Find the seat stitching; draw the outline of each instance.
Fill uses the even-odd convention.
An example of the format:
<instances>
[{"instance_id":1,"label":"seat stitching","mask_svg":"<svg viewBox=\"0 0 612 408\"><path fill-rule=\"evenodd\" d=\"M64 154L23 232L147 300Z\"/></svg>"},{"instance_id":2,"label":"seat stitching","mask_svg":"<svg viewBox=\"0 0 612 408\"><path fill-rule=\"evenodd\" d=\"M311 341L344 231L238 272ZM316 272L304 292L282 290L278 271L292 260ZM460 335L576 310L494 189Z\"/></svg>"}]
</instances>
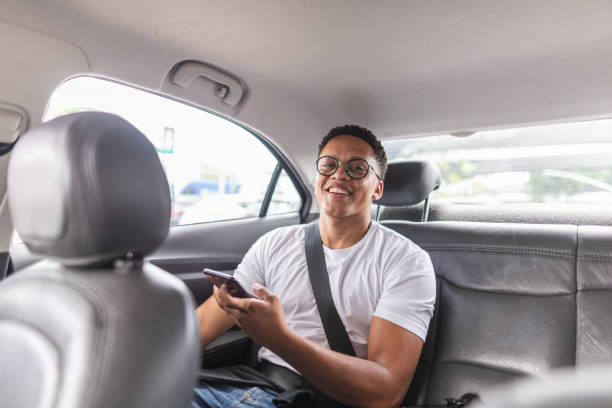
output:
<instances>
[{"instance_id":1,"label":"seat stitching","mask_svg":"<svg viewBox=\"0 0 612 408\"><path fill-rule=\"evenodd\" d=\"M577 292L577 293L582 292L589 292L608 291L612 291L612 287L604 287L600 288L587 288L579 289Z\"/></svg>"},{"instance_id":2,"label":"seat stitching","mask_svg":"<svg viewBox=\"0 0 612 408\"><path fill-rule=\"evenodd\" d=\"M497 366L490 365L483 363L474 362L458 360L444 360L442 361L438 361L434 364L450 364L463 365L470 366L478 368L482 368L494 371L497 371L516 376L522 376L530 374L527 373L510 369L497 367Z\"/></svg>"},{"instance_id":3,"label":"seat stitching","mask_svg":"<svg viewBox=\"0 0 612 408\"><path fill-rule=\"evenodd\" d=\"M606 253L602 254L592 253L584 253L586 254L581 254L577 256L577 258L586 260L603 261L612 261L612 254L608 254Z\"/></svg>"},{"instance_id":4,"label":"seat stitching","mask_svg":"<svg viewBox=\"0 0 612 408\"><path fill-rule=\"evenodd\" d=\"M471 291L491 294L506 295L522 296L541 297L553 297L570 296L574 294L574 292L561 293L555 294L541 294L525 293L508 291L496 290L491 290L472 288L463 286L455 283L449 280L445 277L437 275L440 279L444 281L450 285L460 289Z\"/></svg>"},{"instance_id":5,"label":"seat stitching","mask_svg":"<svg viewBox=\"0 0 612 408\"><path fill-rule=\"evenodd\" d=\"M422 249L431 250L467 250L481 252L503 253L507 253L531 255L539 255L557 257L575 258L575 254L570 251L557 250L549 248L536 248L492 245L472 244L448 243L417 243Z\"/></svg>"},{"instance_id":6,"label":"seat stitching","mask_svg":"<svg viewBox=\"0 0 612 408\"><path fill-rule=\"evenodd\" d=\"M578 281L579 277L578 272L579 263L578 262L579 258L580 246L580 228L576 226L576 238L575 253L576 255L574 265L574 281L575 285L574 290L574 299L575 311L574 318L575 316L574 329L574 342L573 349L574 353L573 360L574 366L576 365L578 352L577 348L578 340L578 308L579 310L578 301Z\"/></svg>"}]
</instances>

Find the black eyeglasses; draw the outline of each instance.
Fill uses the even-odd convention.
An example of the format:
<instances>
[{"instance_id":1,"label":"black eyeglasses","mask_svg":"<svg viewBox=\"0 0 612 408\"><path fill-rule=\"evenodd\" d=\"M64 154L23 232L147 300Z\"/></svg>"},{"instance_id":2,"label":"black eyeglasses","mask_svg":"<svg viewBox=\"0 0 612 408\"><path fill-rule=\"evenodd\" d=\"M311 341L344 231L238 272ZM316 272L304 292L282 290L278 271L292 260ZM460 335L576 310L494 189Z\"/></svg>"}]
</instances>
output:
<instances>
[{"instance_id":1,"label":"black eyeglasses","mask_svg":"<svg viewBox=\"0 0 612 408\"><path fill-rule=\"evenodd\" d=\"M335 157L331 156L322 156L316 161L317 170L321 175L330 176L337 172L340 166L344 164L346 172L351 179L359 180L365 178L368 174L370 168L380 181L380 178L373 167L365 160L361 159L352 159L346 162L343 162Z\"/></svg>"}]
</instances>

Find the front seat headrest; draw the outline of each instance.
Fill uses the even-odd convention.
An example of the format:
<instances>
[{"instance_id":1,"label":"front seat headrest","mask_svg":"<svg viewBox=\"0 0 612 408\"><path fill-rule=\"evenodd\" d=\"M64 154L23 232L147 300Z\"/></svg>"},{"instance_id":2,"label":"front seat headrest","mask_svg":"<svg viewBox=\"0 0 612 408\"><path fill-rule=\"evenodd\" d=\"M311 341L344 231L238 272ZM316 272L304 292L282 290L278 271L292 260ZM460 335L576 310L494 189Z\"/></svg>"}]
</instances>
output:
<instances>
[{"instance_id":1,"label":"front seat headrest","mask_svg":"<svg viewBox=\"0 0 612 408\"><path fill-rule=\"evenodd\" d=\"M98 112L79 112L54 119L32 129L23 136L12 152L8 172L8 198L15 228L28 248L33 253L53 258L66 265L82 265L108 263L130 255L138 259L144 257L160 245L168 234L171 202L169 187L161 164L155 149L147 137L125 120L115 115Z\"/></svg>"},{"instance_id":2,"label":"front seat headrest","mask_svg":"<svg viewBox=\"0 0 612 408\"><path fill-rule=\"evenodd\" d=\"M383 206L406 206L416 204L426 199L432 191L437 190L441 184L441 174L436 164L428 161L406 161L389 163L384 183L383 195L380 200L373 202Z\"/></svg>"}]
</instances>

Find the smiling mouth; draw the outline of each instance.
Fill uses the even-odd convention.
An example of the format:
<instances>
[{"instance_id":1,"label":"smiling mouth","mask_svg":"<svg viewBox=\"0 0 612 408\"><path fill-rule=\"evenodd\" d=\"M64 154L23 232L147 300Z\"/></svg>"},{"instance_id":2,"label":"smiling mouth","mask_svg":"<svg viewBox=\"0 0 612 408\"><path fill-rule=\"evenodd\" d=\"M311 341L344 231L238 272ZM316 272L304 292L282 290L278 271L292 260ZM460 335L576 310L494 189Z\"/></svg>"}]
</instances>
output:
<instances>
[{"instance_id":1,"label":"smiling mouth","mask_svg":"<svg viewBox=\"0 0 612 408\"><path fill-rule=\"evenodd\" d=\"M330 193L338 194L346 196L350 195L351 194L347 191L339 188L333 187L330 188L326 191Z\"/></svg>"}]
</instances>

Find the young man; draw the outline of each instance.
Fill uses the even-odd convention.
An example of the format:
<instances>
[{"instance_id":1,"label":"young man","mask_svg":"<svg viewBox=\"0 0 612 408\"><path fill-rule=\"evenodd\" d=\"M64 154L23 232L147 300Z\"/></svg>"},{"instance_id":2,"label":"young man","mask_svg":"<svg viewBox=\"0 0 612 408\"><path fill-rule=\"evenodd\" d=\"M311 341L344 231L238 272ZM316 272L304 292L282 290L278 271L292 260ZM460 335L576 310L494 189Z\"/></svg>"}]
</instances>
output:
<instances>
[{"instance_id":1,"label":"young man","mask_svg":"<svg viewBox=\"0 0 612 408\"><path fill-rule=\"evenodd\" d=\"M309 382L332 398L350 406L389 407L399 406L414 374L433 309L435 297L435 279L429 256L409 240L371 220L371 203L382 196L386 157L383 147L371 132L358 126L343 126L331 130L319 147L315 193L320 209L319 225L334 303L349 336L357 357L353 357L330 350L316 305L309 279L304 246L304 225L286 227L272 231L258 240L245 256L234 275L243 286L250 287L262 299L238 299L229 295L225 287L214 290L214 296L199 307L197 313L204 347L235 324L262 347L259 358L298 372ZM273 391L204 384L195 390L201 400L210 401L235 395L236 400L258 400L247 406L272 406Z\"/></svg>"}]
</instances>

